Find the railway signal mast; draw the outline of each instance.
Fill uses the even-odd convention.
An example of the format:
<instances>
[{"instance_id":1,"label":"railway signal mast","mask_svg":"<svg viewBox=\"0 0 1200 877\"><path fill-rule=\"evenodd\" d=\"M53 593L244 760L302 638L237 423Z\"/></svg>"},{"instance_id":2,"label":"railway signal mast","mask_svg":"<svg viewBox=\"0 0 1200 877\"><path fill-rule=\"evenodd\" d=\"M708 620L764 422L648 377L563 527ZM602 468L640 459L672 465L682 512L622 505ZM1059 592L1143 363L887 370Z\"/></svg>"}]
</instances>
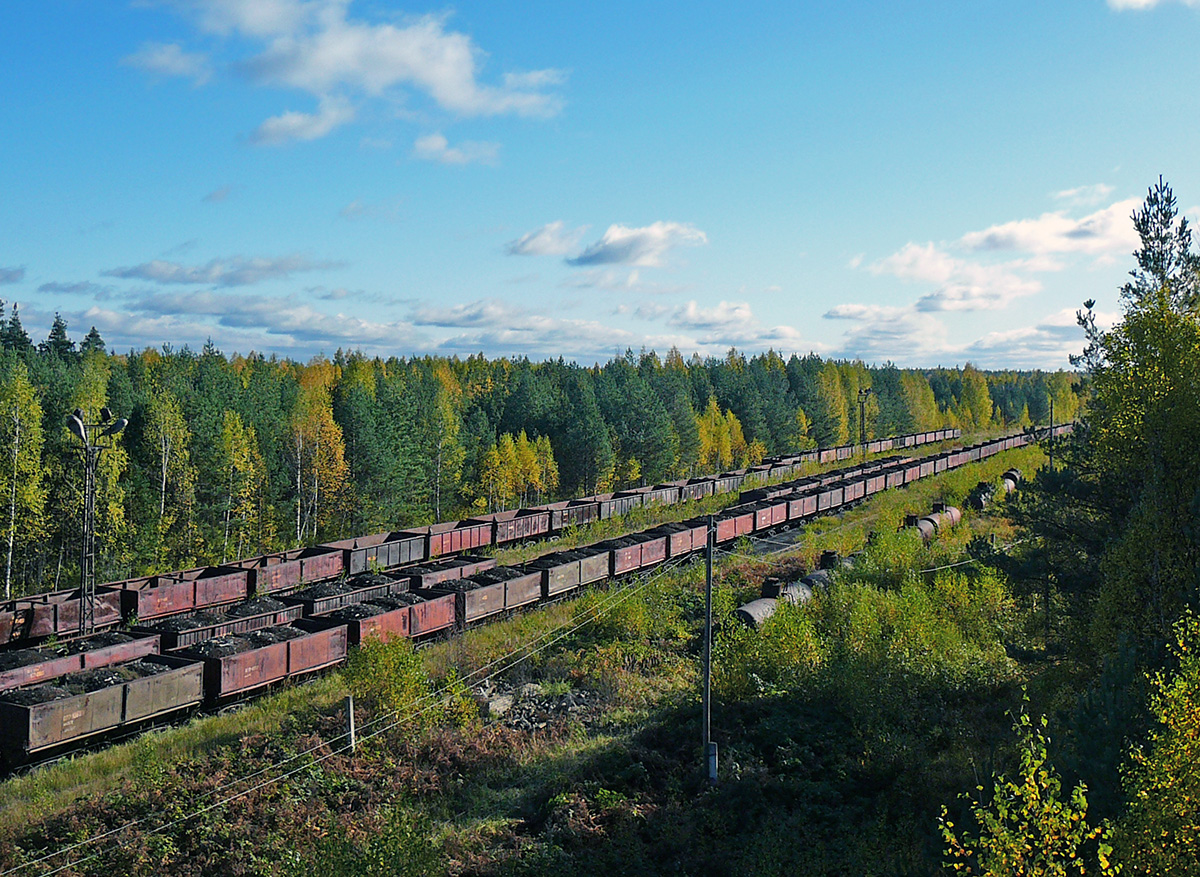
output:
<instances>
[{"instance_id":1,"label":"railway signal mast","mask_svg":"<svg viewBox=\"0 0 1200 877\"><path fill-rule=\"evenodd\" d=\"M95 553L95 477L97 462L102 451L113 446L114 437L126 427L128 422L125 418L114 419L111 410L106 406L101 409L99 422L87 424L85 412L79 407L66 417L66 427L80 441L84 464L84 503L81 533L79 631L81 635L91 633L94 629L95 592L96 588Z\"/></svg>"}]
</instances>

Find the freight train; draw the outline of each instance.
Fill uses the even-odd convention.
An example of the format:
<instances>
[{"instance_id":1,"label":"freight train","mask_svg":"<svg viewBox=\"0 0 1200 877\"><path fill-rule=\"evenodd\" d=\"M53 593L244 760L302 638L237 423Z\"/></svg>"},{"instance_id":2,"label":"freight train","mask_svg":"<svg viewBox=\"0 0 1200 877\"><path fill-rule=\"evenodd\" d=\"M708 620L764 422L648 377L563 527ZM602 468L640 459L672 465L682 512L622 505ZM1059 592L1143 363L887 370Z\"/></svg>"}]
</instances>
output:
<instances>
[{"instance_id":1,"label":"freight train","mask_svg":"<svg viewBox=\"0 0 1200 877\"><path fill-rule=\"evenodd\" d=\"M552 553L519 566L498 566L494 559L454 553L559 532L566 526L629 511L648 502L672 502L743 488L737 504L714 516L716 544L798 523L841 509L868 496L1029 443L1027 435L1014 435L921 458L884 459L774 485L752 486L793 472L814 455L777 460L756 469L438 525L419 530L378 534L191 571L113 583L97 589L96 621L126 622L124 631L103 633L55 648L0 649L0 761L8 765L70 749L93 737L131 728L204 705L216 706L276 682L311 673L343 661L349 647L366 638L421 637L474 625L517 609L565 596L594 582L634 574L705 550L710 529L705 517L667 525L578 549ZM47 636L79 616L62 593L29 598L16 612L55 606L55 611L23 620L27 636ZM958 431L945 429L901 447L956 437Z\"/></svg>"}]
</instances>

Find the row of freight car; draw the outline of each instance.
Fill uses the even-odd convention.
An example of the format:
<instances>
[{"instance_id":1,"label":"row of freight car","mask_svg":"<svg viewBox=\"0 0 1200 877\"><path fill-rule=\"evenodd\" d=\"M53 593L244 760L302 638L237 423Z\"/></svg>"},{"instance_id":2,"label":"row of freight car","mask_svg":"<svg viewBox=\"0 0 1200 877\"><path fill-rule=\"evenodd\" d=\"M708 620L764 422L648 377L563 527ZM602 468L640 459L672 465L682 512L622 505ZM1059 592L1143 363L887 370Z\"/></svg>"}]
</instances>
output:
<instances>
[{"instance_id":1,"label":"row of freight car","mask_svg":"<svg viewBox=\"0 0 1200 877\"><path fill-rule=\"evenodd\" d=\"M197 609L231 604L256 594L284 593L309 583L375 569L388 569L487 547L558 535L566 528L621 515L639 507L657 504L673 504L738 490L748 484L765 483L792 476L805 464L850 459L858 446L846 445L768 460L749 469L528 508L397 532L386 532L229 562L224 564L106 583L97 587L92 609L92 630L101 630L131 619L154 619ZM0 604L0 645L79 635L81 628L81 592L77 589L30 596ZM868 442L867 450L875 454L959 438L958 429L945 429Z\"/></svg>"},{"instance_id":2,"label":"row of freight car","mask_svg":"<svg viewBox=\"0 0 1200 877\"><path fill-rule=\"evenodd\" d=\"M705 517L668 525L571 551L554 552L519 566L498 567L494 559L465 556L384 572L366 572L314 585L284 596L260 596L220 611L212 609L157 620L141 620L126 633L108 633L52 650L25 650L21 663L13 660L16 650L0 651L0 757L11 764L75 745L94 735L129 728L206 703L219 704L280 680L297 677L341 662L348 648L367 638L418 637L480 623L500 614L567 595L591 583L635 573L704 551L711 533L716 544L802 522L824 512L837 511L872 494L1025 444L1027 436L1013 436L921 459L881 460L742 494L739 502L708 521Z\"/></svg>"}]
</instances>

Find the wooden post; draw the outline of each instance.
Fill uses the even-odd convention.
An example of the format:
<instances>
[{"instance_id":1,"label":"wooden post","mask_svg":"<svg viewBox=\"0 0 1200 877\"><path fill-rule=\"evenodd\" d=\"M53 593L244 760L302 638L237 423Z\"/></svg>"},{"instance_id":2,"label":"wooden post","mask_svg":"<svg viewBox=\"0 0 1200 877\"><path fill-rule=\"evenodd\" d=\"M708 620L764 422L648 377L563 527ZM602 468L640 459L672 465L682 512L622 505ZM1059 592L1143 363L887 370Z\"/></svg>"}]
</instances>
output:
<instances>
[{"instance_id":1,"label":"wooden post","mask_svg":"<svg viewBox=\"0 0 1200 877\"><path fill-rule=\"evenodd\" d=\"M345 706L348 724L348 729L349 747L352 754L356 753L356 736L353 695L351 694L346 696Z\"/></svg>"}]
</instances>

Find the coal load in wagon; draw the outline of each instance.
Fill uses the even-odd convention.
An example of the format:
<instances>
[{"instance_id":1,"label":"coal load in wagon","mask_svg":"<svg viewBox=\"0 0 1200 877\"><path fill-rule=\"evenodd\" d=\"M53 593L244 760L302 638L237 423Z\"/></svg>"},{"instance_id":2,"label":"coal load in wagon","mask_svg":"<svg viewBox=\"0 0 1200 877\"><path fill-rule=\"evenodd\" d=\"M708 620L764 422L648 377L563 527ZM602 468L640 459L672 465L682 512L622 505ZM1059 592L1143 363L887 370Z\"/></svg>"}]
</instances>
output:
<instances>
[{"instance_id":1,"label":"coal load in wagon","mask_svg":"<svg viewBox=\"0 0 1200 877\"><path fill-rule=\"evenodd\" d=\"M477 582L478 586L498 584L519 577L524 574L517 570L506 567L497 567L487 570L481 571L462 581L464 582Z\"/></svg>"},{"instance_id":2,"label":"coal load in wagon","mask_svg":"<svg viewBox=\"0 0 1200 877\"><path fill-rule=\"evenodd\" d=\"M68 698L74 696L72 691L58 684L45 684L30 688L16 689L5 692L0 696L1 701L21 706L34 706Z\"/></svg>"},{"instance_id":3,"label":"coal load in wagon","mask_svg":"<svg viewBox=\"0 0 1200 877\"><path fill-rule=\"evenodd\" d=\"M226 615L213 611L206 610L188 615L169 618L152 625L147 629L155 631L180 633L201 628L210 627L221 624L226 620Z\"/></svg>"},{"instance_id":4,"label":"coal load in wagon","mask_svg":"<svg viewBox=\"0 0 1200 877\"><path fill-rule=\"evenodd\" d=\"M351 590L360 590L394 585L396 580L384 575L373 573L361 573L348 579L347 582Z\"/></svg>"},{"instance_id":5,"label":"coal load in wagon","mask_svg":"<svg viewBox=\"0 0 1200 877\"><path fill-rule=\"evenodd\" d=\"M0 671L9 670L40 663L46 660L45 654L36 650L26 649L8 651L0 651Z\"/></svg>"},{"instance_id":6,"label":"coal load in wagon","mask_svg":"<svg viewBox=\"0 0 1200 877\"><path fill-rule=\"evenodd\" d=\"M221 636L195 645L188 651L204 658L221 658L228 657L252 650L303 636L304 632L292 627L281 626L268 628L243 634Z\"/></svg>"},{"instance_id":7,"label":"coal load in wagon","mask_svg":"<svg viewBox=\"0 0 1200 877\"><path fill-rule=\"evenodd\" d=\"M94 635L67 645L56 650L58 654L66 655L84 653L132 642L135 638L129 635L113 631Z\"/></svg>"},{"instance_id":8,"label":"coal load in wagon","mask_svg":"<svg viewBox=\"0 0 1200 877\"><path fill-rule=\"evenodd\" d=\"M286 610L288 606L278 600L268 597L258 597L237 605L228 610L226 614L228 618L236 618L251 617L275 613Z\"/></svg>"},{"instance_id":9,"label":"coal load in wagon","mask_svg":"<svg viewBox=\"0 0 1200 877\"><path fill-rule=\"evenodd\" d=\"M392 610L420 604L427 602L425 599L415 594L405 592L391 595L384 597L378 597L374 598L365 605L372 605L381 607L386 610Z\"/></svg>"},{"instance_id":10,"label":"coal load in wagon","mask_svg":"<svg viewBox=\"0 0 1200 877\"><path fill-rule=\"evenodd\" d=\"M390 610L386 607L369 603L354 604L340 608L330 613L326 617L335 621L348 621L364 619L378 615Z\"/></svg>"},{"instance_id":11,"label":"coal load in wagon","mask_svg":"<svg viewBox=\"0 0 1200 877\"><path fill-rule=\"evenodd\" d=\"M346 581L333 581L315 585L294 593L292 597L300 600L311 601L352 593L364 586L355 586Z\"/></svg>"}]
</instances>

